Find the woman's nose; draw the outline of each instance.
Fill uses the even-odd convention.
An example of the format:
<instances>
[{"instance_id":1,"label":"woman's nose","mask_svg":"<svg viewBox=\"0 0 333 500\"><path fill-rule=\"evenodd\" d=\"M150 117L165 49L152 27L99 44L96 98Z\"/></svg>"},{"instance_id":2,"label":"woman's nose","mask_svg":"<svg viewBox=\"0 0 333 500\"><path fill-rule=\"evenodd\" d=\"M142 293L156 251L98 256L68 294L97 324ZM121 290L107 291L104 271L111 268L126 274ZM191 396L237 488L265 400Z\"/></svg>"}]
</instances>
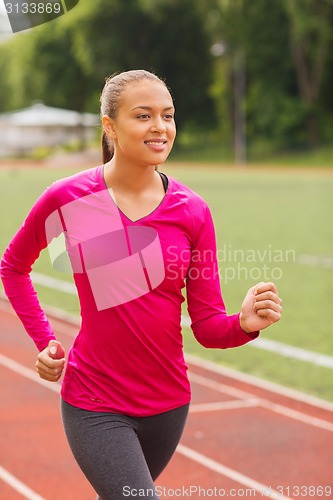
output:
<instances>
[{"instance_id":1,"label":"woman's nose","mask_svg":"<svg viewBox=\"0 0 333 500\"><path fill-rule=\"evenodd\" d=\"M156 119L153 124L152 129L153 132L164 132L166 129L166 125L162 119L160 118L161 119Z\"/></svg>"}]
</instances>

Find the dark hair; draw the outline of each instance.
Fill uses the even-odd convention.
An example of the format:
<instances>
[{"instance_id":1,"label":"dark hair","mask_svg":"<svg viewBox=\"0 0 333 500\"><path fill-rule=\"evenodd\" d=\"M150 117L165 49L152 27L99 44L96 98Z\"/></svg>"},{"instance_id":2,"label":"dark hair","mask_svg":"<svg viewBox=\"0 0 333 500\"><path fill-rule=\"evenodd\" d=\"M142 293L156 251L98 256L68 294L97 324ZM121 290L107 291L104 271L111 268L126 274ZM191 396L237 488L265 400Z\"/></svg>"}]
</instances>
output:
<instances>
[{"instance_id":1,"label":"dark hair","mask_svg":"<svg viewBox=\"0 0 333 500\"><path fill-rule=\"evenodd\" d=\"M127 85L145 80L149 80L159 82L166 86L164 81L154 74L145 70L131 70L124 72L114 74L107 78L100 99L101 106L100 111L101 117L106 115L112 118L116 117L117 112L122 92L124 91ZM103 129L102 134L102 147L103 163L110 161L114 154L114 148L112 139L107 136Z\"/></svg>"}]
</instances>

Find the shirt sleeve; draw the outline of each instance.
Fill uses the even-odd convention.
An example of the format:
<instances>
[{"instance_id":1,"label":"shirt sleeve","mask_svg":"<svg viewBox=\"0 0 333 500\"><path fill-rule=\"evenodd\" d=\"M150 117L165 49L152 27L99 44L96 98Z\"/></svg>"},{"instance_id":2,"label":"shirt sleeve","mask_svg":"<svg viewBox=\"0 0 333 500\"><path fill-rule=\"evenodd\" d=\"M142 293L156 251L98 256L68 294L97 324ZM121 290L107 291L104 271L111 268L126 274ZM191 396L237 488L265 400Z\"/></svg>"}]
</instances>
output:
<instances>
[{"instance_id":1,"label":"shirt sleeve","mask_svg":"<svg viewBox=\"0 0 333 500\"><path fill-rule=\"evenodd\" d=\"M195 224L194 233L196 235L191 247L191 260L186 279L187 306L191 321L191 327L195 336L199 343L208 348L219 348L224 349L243 345L257 337L260 332L245 333L240 326L239 314L227 315L222 295L220 283L219 268L217 260L215 228L209 208L205 205L203 214Z\"/></svg>"},{"instance_id":2,"label":"shirt sleeve","mask_svg":"<svg viewBox=\"0 0 333 500\"><path fill-rule=\"evenodd\" d=\"M33 264L39 256L42 249L46 248L47 244L45 225L49 200L49 190L46 190L37 201L31 210L26 219L10 243L3 256L0 263L0 274L3 284L5 292L13 308L22 322L27 332L32 339L39 350L43 350L51 339L56 339L51 326L40 304L30 276Z\"/></svg>"}]
</instances>

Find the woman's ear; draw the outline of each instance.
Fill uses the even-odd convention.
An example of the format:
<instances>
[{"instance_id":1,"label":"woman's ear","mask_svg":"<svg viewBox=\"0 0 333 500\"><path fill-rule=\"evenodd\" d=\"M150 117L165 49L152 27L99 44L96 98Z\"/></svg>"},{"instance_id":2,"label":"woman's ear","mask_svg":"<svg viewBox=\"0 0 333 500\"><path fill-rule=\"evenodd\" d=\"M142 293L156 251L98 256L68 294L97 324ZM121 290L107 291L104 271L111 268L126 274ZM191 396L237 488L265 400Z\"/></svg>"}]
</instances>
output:
<instances>
[{"instance_id":1,"label":"woman's ear","mask_svg":"<svg viewBox=\"0 0 333 500\"><path fill-rule=\"evenodd\" d=\"M114 124L115 126L115 123L113 119L107 115L105 115L102 117L102 121L103 129L107 135L108 136L112 139L116 139L116 134Z\"/></svg>"}]
</instances>

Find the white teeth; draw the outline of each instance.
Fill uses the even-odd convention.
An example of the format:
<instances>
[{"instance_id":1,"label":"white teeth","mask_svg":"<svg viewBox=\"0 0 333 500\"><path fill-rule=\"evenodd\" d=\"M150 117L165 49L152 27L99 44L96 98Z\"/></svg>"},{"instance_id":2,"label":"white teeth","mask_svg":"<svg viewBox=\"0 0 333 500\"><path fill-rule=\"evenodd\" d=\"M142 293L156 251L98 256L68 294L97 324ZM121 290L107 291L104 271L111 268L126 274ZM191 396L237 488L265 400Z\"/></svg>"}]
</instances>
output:
<instances>
[{"instance_id":1,"label":"white teeth","mask_svg":"<svg viewBox=\"0 0 333 500\"><path fill-rule=\"evenodd\" d=\"M160 142L159 140L159 142L147 141L146 144L153 145L161 145L165 144L164 142Z\"/></svg>"}]
</instances>

